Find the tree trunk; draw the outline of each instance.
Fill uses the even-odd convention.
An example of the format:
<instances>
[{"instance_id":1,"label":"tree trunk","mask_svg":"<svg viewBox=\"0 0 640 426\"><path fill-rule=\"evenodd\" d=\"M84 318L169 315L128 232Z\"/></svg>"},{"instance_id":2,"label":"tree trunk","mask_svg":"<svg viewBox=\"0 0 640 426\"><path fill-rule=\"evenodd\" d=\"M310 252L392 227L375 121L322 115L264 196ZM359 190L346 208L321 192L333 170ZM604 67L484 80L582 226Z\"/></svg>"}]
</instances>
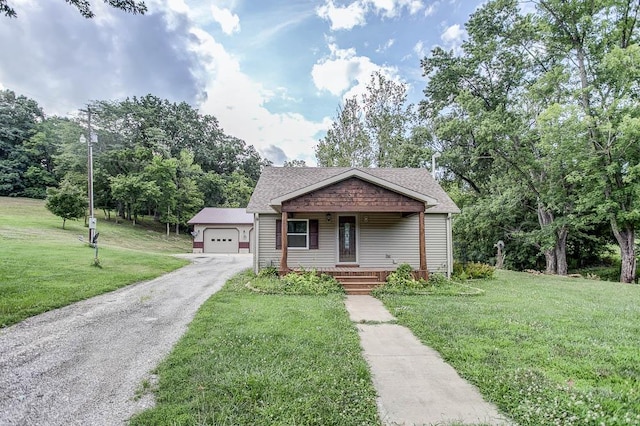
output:
<instances>
[{"instance_id":1,"label":"tree trunk","mask_svg":"<svg viewBox=\"0 0 640 426\"><path fill-rule=\"evenodd\" d=\"M557 232L558 237L556 243L555 249L556 265L556 270L558 275L567 275L568 271L567 259L566 254L566 243L567 239L568 231L565 227L561 227Z\"/></svg>"},{"instance_id":2,"label":"tree trunk","mask_svg":"<svg viewBox=\"0 0 640 426\"><path fill-rule=\"evenodd\" d=\"M545 272L547 274L557 274L557 260L555 246L552 248L546 249L542 246L543 253L545 257L545 261L546 265ZM553 223L554 218L552 213L545 209L543 205L539 203L537 209L537 213L539 221L540 228L543 229Z\"/></svg>"},{"instance_id":3,"label":"tree trunk","mask_svg":"<svg viewBox=\"0 0 640 426\"><path fill-rule=\"evenodd\" d=\"M66 218L63 218L63 224L62 229L64 230L65 228Z\"/></svg>"},{"instance_id":4,"label":"tree trunk","mask_svg":"<svg viewBox=\"0 0 640 426\"><path fill-rule=\"evenodd\" d=\"M621 262L621 267L620 282L627 283L631 283L635 280L637 269L637 265L635 249L635 231L634 227L630 225L626 225L623 229L619 229L615 219L611 219L611 224L612 230L620 248Z\"/></svg>"},{"instance_id":5,"label":"tree trunk","mask_svg":"<svg viewBox=\"0 0 640 426\"><path fill-rule=\"evenodd\" d=\"M544 251L546 266L545 273L548 274L556 274L557 270L557 262L556 253L554 248L550 249Z\"/></svg>"}]
</instances>

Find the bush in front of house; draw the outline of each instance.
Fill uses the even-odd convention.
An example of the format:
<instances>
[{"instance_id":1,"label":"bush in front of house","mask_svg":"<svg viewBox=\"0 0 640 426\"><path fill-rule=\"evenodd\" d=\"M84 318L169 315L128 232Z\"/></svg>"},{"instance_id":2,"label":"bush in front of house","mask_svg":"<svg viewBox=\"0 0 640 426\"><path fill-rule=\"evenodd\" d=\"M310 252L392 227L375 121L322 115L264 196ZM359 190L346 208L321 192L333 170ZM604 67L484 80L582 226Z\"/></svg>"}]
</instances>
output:
<instances>
[{"instance_id":1,"label":"bush in front of house","mask_svg":"<svg viewBox=\"0 0 640 426\"><path fill-rule=\"evenodd\" d=\"M469 279L490 279L494 277L495 267L484 263L474 262L463 264L459 262L454 262L453 267L452 279L463 282Z\"/></svg>"},{"instance_id":2,"label":"bush in front of house","mask_svg":"<svg viewBox=\"0 0 640 426\"><path fill-rule=\"evenodd\" d=\"M468 287L461 283L450 280L445 275L436 273L430 274L428 280L420 279L415 279L413 275L413 268L407 264L400 264L395 272L390 273L385 284L372 290L372 295L376 296L393 295L429 295L452 296L473 296L483 294L483 290Z\"/></svg>"},{"instance_id":3,"label":"bush in front of house","mask_svg":"<svg viewBox=\"0 0 640 426\"><path fill-rule=\"evenodd\" d=\"M344 289L334 277L326 274L319 274L313 269L308 271L292 272L279 279L283 284L283 294L310 295L325 295L331 293L343 293Z\"/></svg>"},{"instance_id":4,"label":"bush in front of house","mask_svg":"<svg viewBox=\"0 0 640 426\"><path fill-rule=\"evenodd\" d=\"M306 295L326 295L332 293L344 293L344 289L336 279L326 274L318 274L316 270L300 271L291 272L280 278L276 267L268 267L260 270L247 285L248 288L254 291L267 294Z\"/></svg>"}]
</instances>

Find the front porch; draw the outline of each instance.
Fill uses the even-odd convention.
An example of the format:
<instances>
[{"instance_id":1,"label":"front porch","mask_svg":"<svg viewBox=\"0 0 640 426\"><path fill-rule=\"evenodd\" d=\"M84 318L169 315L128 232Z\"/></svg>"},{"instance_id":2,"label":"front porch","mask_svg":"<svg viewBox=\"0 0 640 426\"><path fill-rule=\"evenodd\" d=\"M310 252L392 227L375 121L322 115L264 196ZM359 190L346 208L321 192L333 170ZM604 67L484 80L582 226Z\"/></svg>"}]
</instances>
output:
<instances>
[{"instance_id":1,"label":"front porch","mask_svg":"<svg viewBox=\"0 0 640 426\"><path fill-rule=\"evenodd\" d=\"M395 270L388 268L370 268L336 266L338 267L318 268L316 270L318 274L326 274L334 277L339 282L340 282L348 295L369 295L372 289L381 285L386 282L387 276ZM428 270L414 270L413 273L415 279L428 279Z\"/></svg>"}]
</instances>

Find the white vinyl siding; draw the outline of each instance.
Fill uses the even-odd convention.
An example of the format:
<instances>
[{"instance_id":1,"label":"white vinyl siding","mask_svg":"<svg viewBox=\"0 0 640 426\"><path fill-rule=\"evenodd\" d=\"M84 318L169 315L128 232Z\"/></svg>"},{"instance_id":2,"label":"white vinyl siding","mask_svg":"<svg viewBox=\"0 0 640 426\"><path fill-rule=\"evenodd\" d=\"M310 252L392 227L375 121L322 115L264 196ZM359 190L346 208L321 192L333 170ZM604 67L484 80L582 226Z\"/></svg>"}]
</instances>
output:
<instances>
[{"instance_id":1,"label":"white vinyl siding","mask_svg":"<svg viewBox=\"0 0 640 426\"><path fill-rule=\"evenodd\" d=\"M446 224L447 218L447 214L425 214L426 251L427 261L427 268L431 274L435 272L445 274L447 273L447 264L448 260L447 249L447 228Z\"/></svg>"},{"instance_id":2,"label":"white vinyl siding","mask_svg":"<svg viewBox=\"0 0 640 426\"><path fill-rule=\"evenodd\" d=\"M382 267L394 269L400 264L408 263L415 268L419 267L418 214L403 218L400 213L371 213L359 215L360 237L359 241L360 255L360 267Z\"/></svg>"},{"instance_id":3,"label":"white vinyl siding","mask_svg":"<svg viewBox=\"0 0 640 426\"><path fill-rule=\"evenodd\" d=\"M419 234L418 213L404 218L400 213L357 213L358 233L359 266L395 269L400 263L408 263L415 268L419 268ZM288 250L288 267L293 268L311 268L334 267L337 263L337 215L333 214L331 222L327 222L325 214L296 214L295 219L319 219L319 249L304 249ZM447 242L446 214L425 214L425 224L427 265L429 272L447 273ZM259 250L258 269L270 266L279 267L281 251L275 249L276 220L280 219L280 215L268 215L260 214L259 219Z\"/></svg>"},{"instance_id":4,"label":"white vinyl siding","mask_svg":"<svg viewBox=\"0 0 640 426\"><path fill-rule=\"evenodd\" d=\"M326 218L326 214L296 214L295 219L318 219L318 249L304 249L298 248L294 249L290 247L288 251L287 263L290 268L296 268L301 267L308 268L331 267L335 266L335 233L336 219L333 217L331 222L327 222ZM267 215L261 214L259 218L260 223L259 228L259 252L258 269L270 266L279 267L281 254L281 250L275 248L276 220L282 219L280 215Z\"/></svg>"}]
</instances>

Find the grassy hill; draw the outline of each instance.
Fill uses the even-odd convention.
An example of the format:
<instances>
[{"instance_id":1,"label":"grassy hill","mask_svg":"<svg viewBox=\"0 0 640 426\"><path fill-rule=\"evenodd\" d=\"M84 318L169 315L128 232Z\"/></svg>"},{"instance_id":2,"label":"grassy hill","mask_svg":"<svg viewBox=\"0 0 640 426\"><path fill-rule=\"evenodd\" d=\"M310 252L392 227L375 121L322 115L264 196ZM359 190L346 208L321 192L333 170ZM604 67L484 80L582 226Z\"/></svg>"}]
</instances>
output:
<instances>
[{"instance_id":1,"label":"grassy hill","mask_svg":"<svg viewBox=\"0 0 640 426\"><path fill-rule=\"evenodd\" d=\"M185 261L172 257L167 254L190 252L191 241L188 235L166 237L163 228L151 220L143 221L135 226L128 222L107 221L98 214L99 250L100 267L94 266L94 250L85 242L88 238L88 230L83 221L68 221L62 230L62 220L45 209L43 200L0 197L0 327L11 325L28 317L136 282L153 278L184 265Z\"/></svg>"}]
</instances>

